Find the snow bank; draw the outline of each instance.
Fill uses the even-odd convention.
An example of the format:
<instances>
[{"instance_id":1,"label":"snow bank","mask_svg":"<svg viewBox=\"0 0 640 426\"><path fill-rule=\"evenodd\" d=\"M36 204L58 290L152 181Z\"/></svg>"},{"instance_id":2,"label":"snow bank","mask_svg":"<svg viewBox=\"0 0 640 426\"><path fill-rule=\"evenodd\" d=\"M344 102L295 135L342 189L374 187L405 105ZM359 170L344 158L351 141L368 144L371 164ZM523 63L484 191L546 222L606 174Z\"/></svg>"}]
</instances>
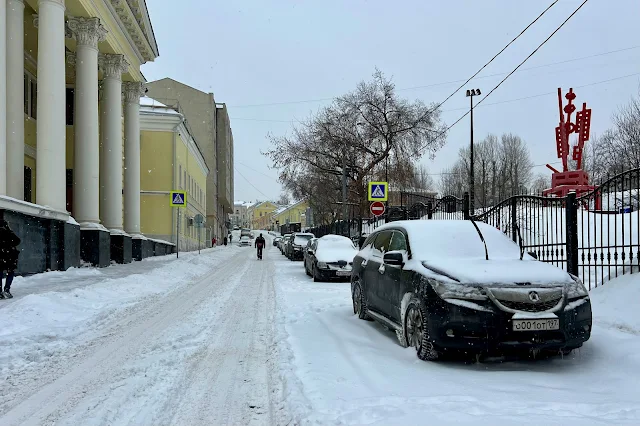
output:
<instances>
[{"instance_id":1,"label":"snow bank","mask_svg":"<svg viewBox=\"0 0 640 426\"><path fill-rule=\"evenodd\" d=\"M17 298L10 301L0 301L0 315L2 322L0 329L0 378L10 377L16 370L35 368L43 358L64 357L65 350L86 341L94 328L112 320L118 312L154 295L178 290L197 278L211 272L212 268L222 263L238 250L231 248L225 250L215 249L203 250L201 256L196 253L183 253L179 259L170 260L168 256L153 258L154 262L165 260L166 264L158 266L143 274L130 273L131 268L122 268L123 273L119 276L113 274L113 268L98 269L92 268L71 269L64 272L52 272L25 278L17 278L12 289ZM73 287L64 291L41 291L48 286L58 288L57 280L62 277L72 282ZM136 262L135 267L148 262Z\"/></svg>"},{"instance_id":2,"label":"snow bank","mask_svg":"<svg viewBox=\"0 0 640 426\"><path fill-rule=\"evenodd\" d=\"M633 274L631 275L625 275L610 281L605 284L590 291L594 321L601 324L634 334L640 335L640 311L637 304L640 300L640 274Z\"/></svg>"}]
</instances>

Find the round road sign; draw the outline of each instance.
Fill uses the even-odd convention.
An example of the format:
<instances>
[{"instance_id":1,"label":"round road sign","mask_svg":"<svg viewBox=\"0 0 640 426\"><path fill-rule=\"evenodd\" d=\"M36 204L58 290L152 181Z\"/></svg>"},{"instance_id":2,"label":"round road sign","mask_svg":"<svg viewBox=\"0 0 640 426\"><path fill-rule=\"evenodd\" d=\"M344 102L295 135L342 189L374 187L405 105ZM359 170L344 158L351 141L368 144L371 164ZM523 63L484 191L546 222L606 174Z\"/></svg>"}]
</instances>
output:
<instances>
[{"instance_id":1,"label":"round road sign","mask_svg":"<svg viewBox=\"0 0 640 426\"><path fill-rule=\"evenodd\" d=\"M370 204L370 211L373 215L377 217L383 215L385 211L385 205L383 202L377 201Z\"/></svg>"}]
</instances>

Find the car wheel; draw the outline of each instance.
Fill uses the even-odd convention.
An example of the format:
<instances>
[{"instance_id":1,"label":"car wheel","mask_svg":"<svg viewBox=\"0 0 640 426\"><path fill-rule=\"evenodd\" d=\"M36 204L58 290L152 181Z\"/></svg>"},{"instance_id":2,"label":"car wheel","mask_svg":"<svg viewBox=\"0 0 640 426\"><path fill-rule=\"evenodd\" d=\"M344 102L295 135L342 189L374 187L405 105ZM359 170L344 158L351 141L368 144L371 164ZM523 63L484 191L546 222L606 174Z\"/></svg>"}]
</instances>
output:
<instances>
[{"instance_id":1,"label":"car wheel","mask_svg":"<svg viewBox=\"0 0 640 426\"><path fill-rule=\"evenodd\" d=\"M368 310L365 296L361 285L358 279L354 284L353 288L352 297L353 306L354 314L358 316L359 319L366 320L368 316L366 311Z\"/></svg>"},{"instance_id":2,"label":"car wheel","mask_svg":"<svg viewBox=\"0 0 640 426\"><path fill-rule=\"evenodd\" d=\"M320 282L321 280L321 278L314 264L312 268L312 273L313 281L316 282Z\"/></svg>"},{"instance_id":3,"label":"car wheel","mask_svg":"<svg viewBox=\"0 0 640 426\"><path fill-rule=\"evenodd\" d=\"M310 273L309 269L307 265L307 262L305 261L304 263L305 271L308 276L311 276L311 271Z\"/></svg>"},{"instance_id":4,"label":"car wheel","mask_svg":"<svg viewBox=\"0 0 640 426\"><path fill-rule=\"evenodd\" d=\"M406 337L407 346L411 346L415 348L419 359L427 361L433 361L439 359L439 353L434 347L428 332L428 315L423 302L418 299L412 299L407 306L405 313L404 333Z\"/></svg>"}]
</instances>

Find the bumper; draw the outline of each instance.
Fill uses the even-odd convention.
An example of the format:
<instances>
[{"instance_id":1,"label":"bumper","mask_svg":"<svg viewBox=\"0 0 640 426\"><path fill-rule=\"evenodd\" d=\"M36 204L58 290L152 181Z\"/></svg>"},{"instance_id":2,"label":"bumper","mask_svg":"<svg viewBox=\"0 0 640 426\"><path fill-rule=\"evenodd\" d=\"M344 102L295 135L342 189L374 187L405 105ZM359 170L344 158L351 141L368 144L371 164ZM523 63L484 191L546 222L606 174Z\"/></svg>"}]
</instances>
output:
<instances>
[{"instance_id":1,"label":"bumper","mask_svg":"<svg viewBox=\"0 0 640 426\"><path fill-rule=\"evenodd\" d=\"M443 350L463 350L475 352L506 352L510 350L539 349L567 349L579 347L590 338L592 323L591 303L587 301L568 311L563 310L555 312L559 320L559 329L546 331L512 331L511 314L493 307L493 312L480 311L475 309L451 304L434 295L430 299L427 309L430 314L429 321L429 332L435 346Z\"/></svg>"},{"instance_id":2,"label":"bumper","mask_svg":"<svg viewBox=\"0 0 640 426\"><path fill-rule=\"evenodd\" d=\"M342 271L331 269L322 269L316 268L316 272L322 280L340 280L351 281L351 271ZM348 273L347 275L342 275L342 273Z\"/></svg>"}]
</instances>

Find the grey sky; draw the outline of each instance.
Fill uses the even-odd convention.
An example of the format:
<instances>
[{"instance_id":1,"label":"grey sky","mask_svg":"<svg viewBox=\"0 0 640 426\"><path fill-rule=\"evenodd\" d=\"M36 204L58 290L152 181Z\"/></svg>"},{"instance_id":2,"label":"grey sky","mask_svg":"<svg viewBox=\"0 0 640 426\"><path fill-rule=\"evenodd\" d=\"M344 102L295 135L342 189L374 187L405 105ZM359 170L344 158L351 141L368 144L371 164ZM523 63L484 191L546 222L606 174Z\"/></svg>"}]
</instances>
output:
<instances>
[{"instance_id":1,"label":"grey sky","mask_svg":"<svg viewBox=\"0 0 640 426\"><path fill-rule=\"evenodd\" d=\"M262 0L225 1L211 0L182 0L179 6L163 0L147 1L160 51L160 58L142 68L148 80L170 77L215 95L215 101L228 103L234 135L236 167L235 198L246 200L277 198L280 192L276 171L268 169L269 161L259 153L268 147L266 133L284 134L291 129L290 121L302 118L328 103L328 99L352 90L359 81L370 78L376 66L393 79L402 97L430 102L441 102L460 82L425 88L412 88L468 78L553 1L548 0L400 0L393 2L378 0L326 0L320 1ZM490 104L574 87L580 104L585 100L593 110L592 132L599 133L609 127L611 114L638 92L640 77L640 47L620 52L519 72L512 76L484 102ZM638 23L640 0L590 0L577 15L522 67L527 68L633 47L640 46ZM555 161L554 130L558 120L557 100L554 94L530 99L479 107L474 113L476 141L490 133L516 132L528 143L535 165ZM577 0L562 0L481 74L509 73L582 2ZM451 130L446 145L433 160L422 160L434 175L454 162L460 147L469 144L469 123L468 116ZM449 125L469 108L463 90L443 106L443 120ZM474 80L468 85L487 93L502 79L503 75ZM591 84L632 74L636 75L596 85ZM548 172L544 165L535 172Z\"/></svg>"}]
</instances>

